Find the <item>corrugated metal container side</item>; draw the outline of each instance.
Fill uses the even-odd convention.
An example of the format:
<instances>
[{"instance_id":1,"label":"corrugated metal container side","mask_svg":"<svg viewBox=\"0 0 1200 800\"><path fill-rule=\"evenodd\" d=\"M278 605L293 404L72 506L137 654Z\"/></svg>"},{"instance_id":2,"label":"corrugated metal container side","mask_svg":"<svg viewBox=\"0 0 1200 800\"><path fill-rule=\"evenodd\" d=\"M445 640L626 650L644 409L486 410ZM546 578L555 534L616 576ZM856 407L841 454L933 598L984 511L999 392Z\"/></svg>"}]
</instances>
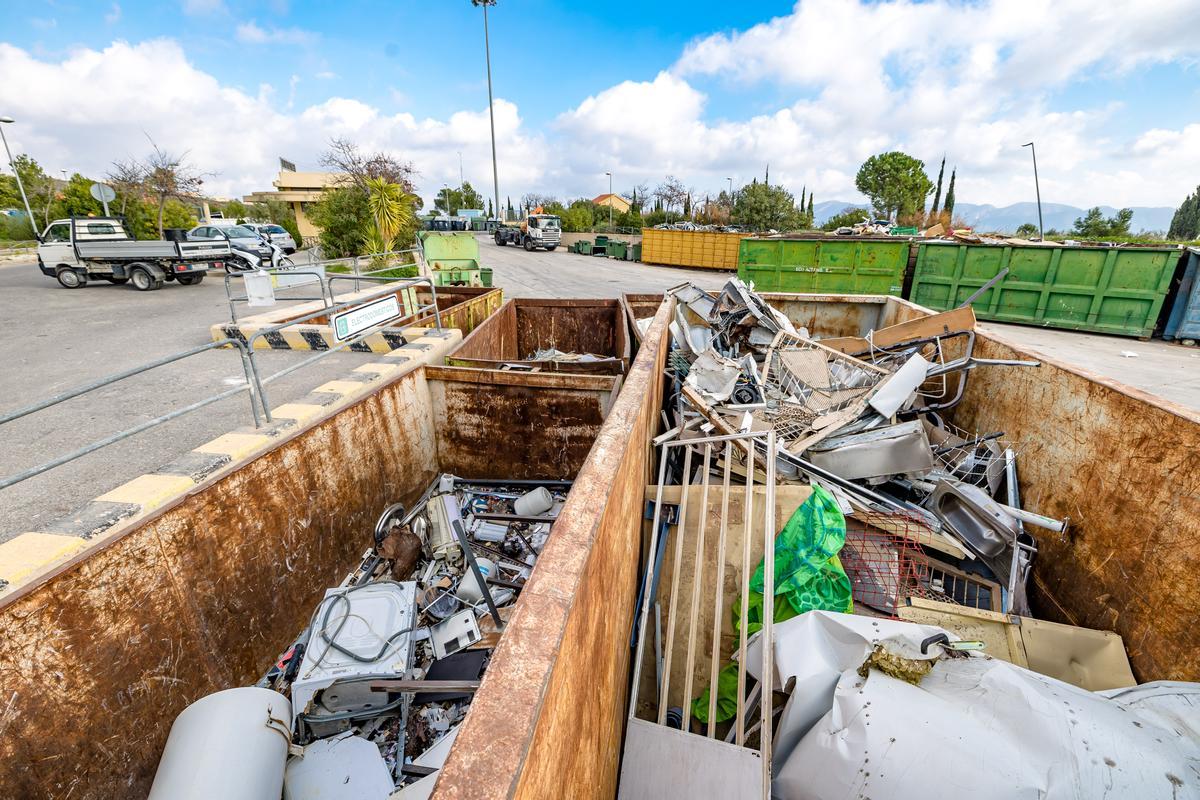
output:
<instances>
[{"instance_id":1,"label":"corrugated metal container side","mask_svg":"<svg viewBox=\"0 0 1200 800\"><path fill-rule=\"evenodd\" d=\"M738 258L738 274L743 280L752 281L759 291L770 291L901 295L909 257L909 242L905 240L883 240L876 238L836 238L770 239L747 238L741 241Z\"/></svg>"},{"instance_id":2,"label":"corrugated metal container side","mask_svg":"<svg viewBox=\"0 0 1200 800\"><path fill-rule=\"evenodd\" d=\"M1187 261L1181 282L1175 295L1163 334L1163 339L1195 340L1200 339L1200 249L1190 248L1187 254Z\"/></svg>"},{"instance_id":3,"label":"corrugated metal container side","mask_svg":"<svg viewBox=\"0 0 1200 800\"><path fill-rule=\"evenodd\" d=\"M732 271L737 269L738 247L743 235L735 233L643 229L641 261L645 263Z\"/></svg>"},{"instance_id":4,"label":"corrugated metal container side","mask_svg":"<svg viewBox=\"0 0 1200 800\"><path fill-rule=\"evenodd\" d=\"M979 318L1147 338L1154 330L1180 256L1179 248L1066 247L1039 245L1026 246L940 243L921 243L909 300L937 310L955 308L1007 266L1009 274L972 304Z\"/></svg>"}]
</instances>

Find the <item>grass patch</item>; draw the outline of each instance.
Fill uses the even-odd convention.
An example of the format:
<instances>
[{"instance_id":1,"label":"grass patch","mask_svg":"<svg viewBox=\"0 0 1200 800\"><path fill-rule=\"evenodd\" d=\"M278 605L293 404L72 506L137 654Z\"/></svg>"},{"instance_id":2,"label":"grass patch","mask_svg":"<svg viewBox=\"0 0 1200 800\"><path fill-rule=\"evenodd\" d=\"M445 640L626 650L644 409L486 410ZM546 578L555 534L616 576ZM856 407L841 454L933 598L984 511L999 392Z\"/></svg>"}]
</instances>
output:
<instances>
[{"instance_id":1,"label":"grass patch","mask_svg":"<svg viewBox=\"0 0 1200 800\"><path fill-rule=\"evenodd\" d=\"M418 277L418 269L416 265L405 265L370 273L370 277L384 277L400 279ZM349 274L354 274L353 268L348 265L330 265L326 267L326 273ZM365 271L361 274L367 274Z\"/></svg>"}]
</instances>

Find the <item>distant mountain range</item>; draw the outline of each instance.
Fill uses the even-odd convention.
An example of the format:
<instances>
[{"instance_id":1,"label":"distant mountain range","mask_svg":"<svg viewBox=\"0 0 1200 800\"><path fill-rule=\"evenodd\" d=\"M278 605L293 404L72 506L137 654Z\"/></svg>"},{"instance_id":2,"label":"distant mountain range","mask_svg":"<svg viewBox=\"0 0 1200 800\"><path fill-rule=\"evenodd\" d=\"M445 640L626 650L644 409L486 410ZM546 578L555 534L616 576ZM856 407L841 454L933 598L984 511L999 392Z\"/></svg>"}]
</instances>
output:
<instances>
[{"instance_id":1,"label":"distant mountain range","mask_svg":"<svg viewBox=\"0 0 1200 800\"><path fill-rule=\"evenodd\" d=\"M1022 202L1003 207L958 203L955 207L955 217L961 218L978 231L1012 233L1023 223L1037 224L1037 204L1033 202ZM1171 207L1132 207L1134 212L1131 230L1136 233L1143 231L1167 231L1175 209ZM1044 203L1042 207L1044 224L1046 230L1070 231L1075 219L1085 215L1086 209L1055 203ZM867 209L866 204L838 201L826 201L814 205L815 222L819 225L849 207ZM1101 205L1101 210L1106 217L1115 215L1118 209Z\"/></svg>"}]
</instances>

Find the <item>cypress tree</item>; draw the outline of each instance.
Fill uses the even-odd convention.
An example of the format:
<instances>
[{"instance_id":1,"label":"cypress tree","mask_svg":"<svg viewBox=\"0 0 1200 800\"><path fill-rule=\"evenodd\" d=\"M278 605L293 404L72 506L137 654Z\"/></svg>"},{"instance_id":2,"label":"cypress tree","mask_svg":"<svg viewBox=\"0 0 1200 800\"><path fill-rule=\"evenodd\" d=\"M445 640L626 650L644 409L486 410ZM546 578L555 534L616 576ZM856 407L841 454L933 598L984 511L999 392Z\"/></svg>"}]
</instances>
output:
<instances>
[{"instance_id":1,"label":"cypress tree","mask_svg":"<svg viewBox=\"0 0 1200 800\"><path fill-rule=\"evenodd\" d=\"M800 211L804 212L806 205L806 185L802 187L802 191L799 206Z\"/></svg>"},{"instance_id":2,"label":"cypress tree","mask_svg":"<svg viewBox=\"0 0 1200 800\"><path fill-rule=\"evenodd\" d=\"M1195 193L1186 197L1173 215L1167 235L1169 239L1190 240L1200 237L1200 186Z\"/></svg>"},{"instance_id":3,"label":"cypress tree","mask_svg":"<svg viewBox=\"0 0 1200 800\"><path fill-rule=\"evenodd\" d=\"M943 156L937 179L935 195L932 206L931 215L936 217L938 213L940 200L941 200L943 179L944 171L945 157Z\"/></svg>"},{"instance_id":4,"label":"cypress tree","mask_svg":"<svg viewBox=\"0 0 1200 800\"><path fill-rule=\"evenodd\" d=\"M811 225L815 222L814 206L813 195L811 193L808 198L807 214Z\"/></svg>"},{"instance_id":5,"label":"cypress tree","mask_svg":"<svg viewBox=\"0 0 1200 800\"><path fill-rule=\"evenodd\" d=\"M946 193L944 211L947 216L952 220L953 211L955 203L955 191L956 169L953 169L949 185Z\"/></svg>"}]
</instances>

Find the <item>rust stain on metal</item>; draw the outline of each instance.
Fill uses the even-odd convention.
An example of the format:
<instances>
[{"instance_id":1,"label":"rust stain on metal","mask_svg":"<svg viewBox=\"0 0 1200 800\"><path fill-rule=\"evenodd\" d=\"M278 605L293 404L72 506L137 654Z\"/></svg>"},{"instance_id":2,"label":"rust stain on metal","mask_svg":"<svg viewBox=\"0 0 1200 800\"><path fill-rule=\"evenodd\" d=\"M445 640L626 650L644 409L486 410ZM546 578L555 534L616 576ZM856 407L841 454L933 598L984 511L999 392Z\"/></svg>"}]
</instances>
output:
<instances>
[{"instance_id":1,"label":"rust stain on metal","mask_svg":"<svg viewBox=\"0 0 1200 800\"><path fill-rule=\"evenodd\" d=\"M622 374L628 366L630 351L622 310L617 300L553 299L514 299L506 302L500 310L463 340L459 347L447 356L447 363L454 366L497 368L506 364L518 364L550 371L585 373ZM608 358L604 361L579 363L529 360L528 356L539 350L552 348L571 353L587 353Z\"/></svg>"},{"instance_id":2,"label":"rust stain on metal","mask_svg":"<svg viewBox=\"0 0 1200 800\"><path fill-rule=\"evenodd\" d=\"M520 373L450 368L430 368L427 373L437 421L438 453L444 470L473 477L560 478L574 476L585 461L620 384L619 377L563 374Z\"/></svg>"}]
</instances>

